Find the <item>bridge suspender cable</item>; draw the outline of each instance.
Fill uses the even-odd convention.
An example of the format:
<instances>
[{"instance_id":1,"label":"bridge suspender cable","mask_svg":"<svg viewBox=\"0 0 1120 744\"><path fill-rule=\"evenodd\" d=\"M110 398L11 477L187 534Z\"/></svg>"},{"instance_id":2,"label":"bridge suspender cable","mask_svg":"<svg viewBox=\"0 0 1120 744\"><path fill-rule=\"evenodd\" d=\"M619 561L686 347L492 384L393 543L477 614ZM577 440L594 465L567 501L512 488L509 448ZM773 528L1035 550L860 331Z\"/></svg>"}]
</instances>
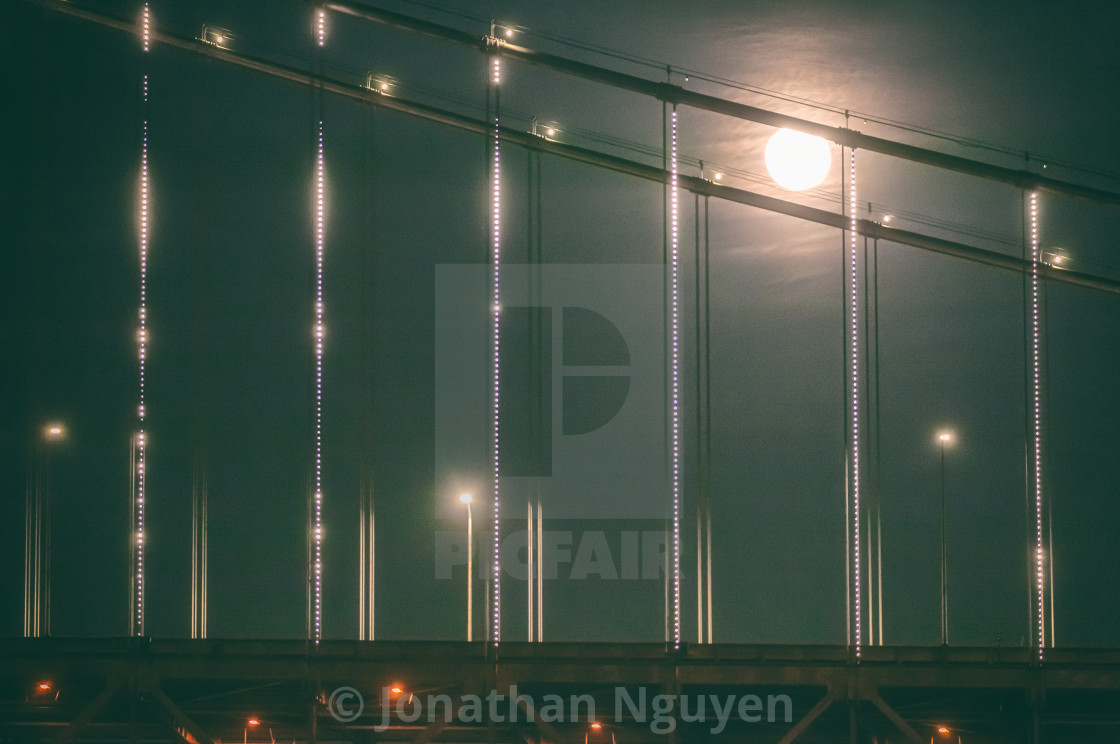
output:
<instances>
[{"instance_id":1,"label":"bridge suspender cable","mask_svg":"<svg viewBox=\"0 0 1120 744\"><path fill-rule=\"evenodd\" d=\"M323 504L322 441L324 328L325 181L323 106L323 90L320 84L315 92L317 126L315 148L315 192L314 237L316 275L314 313L315 404L314 419L314 491L312 509L311 594L310 635L316 646L322 639L322 508ZM317 44L316 59L320 68L322 67L322 49L325 44L325 11L320 9L316 11L315 34Z\"/></svg>"},{"instance_id":2,"label":"bridge suspender cable","mask_svg":"<svg viewBox=\"0 0 1120 744\"><path fill-rule=\"evenodd\" d=\"M501 144L500 107L501 59L493 53L490 59L489 83L488 87L491 127L491 187L492 193L490 243L491 279L491 328L492 380L491 384L492 406L492 551L491 640L494 647L498 646L500 639L500 580L501 576L500 555L500 369L501 266ZM488 43L495 49L504 42L497 39L492 26Z\"/></svg>"},{"instance_id":3,"label":"bridge suspender cable","mask_svg":"<svg viewBox=\"0 0 1120 744\"><path fill-rule=\"evenodd\" d=\"M1043 547L1043 503L1042 480L1042 422L1041 403L1039 287L1038 274L1040 255L1038 210L1039 212L1039 194L1032 191L1029 196L1029 229L1031 272L1030 279L1031 314L1030 319L1031 429L1033 444L1030 460L1032 467L1032 486L1034 493L1035 553L1035 587L1037 603L1037 643L1038 661L1042 662L1046 643L1045 584L1046 558Z\"/></svg>"},{"instance_id":4,"label":"bridge suspender cable","mask_svg":"<svg viewBox=\"0 0 1120 744\"><path fill-rule=\"evenodd\" d=\"M681 517L681 432L680 409L680 310L679 211L678 168L678 115L675 105L670 114L670 290L671 304L670 308L671 414L671 475L672 509L673 631L672 637L674 649L679 649L681 640L681 586L680 563L681 541L680 529Z\"/></svg>"},{"instance_id":5,"label":"bridge suspender cable","mask_svg":"<svg viewBox=\"0 0 1120 744\"><path fill-rule=\"evenodd\" d=\"M139 179L138 230L139 257L138 404L137 412L138 430L132 440L133 460L132 482L134 486L131 506L133 530L131 590L130 635L144 636L144 569L146 457L147 446L145 429L146 417L145 384L147 341L147 265L150 236L150 192L148 158L148 124L149 84L147 55L150 50L152 25L149 5L145 2L140 21L140 31L142 46L141 101L142 117L141 152Z\"/></svg>"},{"instance_id":6,"label":"bridge suspender cable","mask_svg":"<svg viewBox=\"0 0 1120 744\"><path fill-rule=\"evenodd\" d=\"M859 323L858 303L859 295L857 252L858 229L855 152L853 148L849 152L849 180L848 203L850 222L848 247L849 251L848 265L849 345L851 494L852 563L849 569L853 578L853 613L854 623L852 643L856 660L861 658L862 624L861 545L860 460L861 439L860 424L860 351L858 327Z\"/></svg>"}]
</instances>

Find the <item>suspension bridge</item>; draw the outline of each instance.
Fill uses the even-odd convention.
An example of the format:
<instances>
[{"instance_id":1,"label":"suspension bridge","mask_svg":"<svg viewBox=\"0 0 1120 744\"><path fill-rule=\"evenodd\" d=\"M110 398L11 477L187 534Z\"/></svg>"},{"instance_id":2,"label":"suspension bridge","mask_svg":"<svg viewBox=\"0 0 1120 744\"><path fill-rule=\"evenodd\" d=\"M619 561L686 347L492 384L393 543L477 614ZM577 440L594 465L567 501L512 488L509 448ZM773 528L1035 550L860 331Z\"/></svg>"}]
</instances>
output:
<instances>
[{"instance_id":1,"label":"suspension bridge","mask_svg":"<svg viewBox=\"0 0 1120 744\"><path fill-rule=\"evenodd\" d=\"M493 21L482 34L355 2L308 3L310 50L303 66L239 50L230 31L209 26L192 35L162 27L146 3L135 18L121 18L76 3L40 0L26 6L116 32L137 45L135 247L136 351L129 447L128 602L120 638L66 638L52 633L52 448L66 433L63 424L46 425L25 494L23 637L0 640L2 741L258 741L625 742L719 738L738 741L1112 741L1120 721L1120 650L1067 647L1059 642L1048 464L1046 292L1051 286L1117 301L1120 281L1102 272L1081 269L1044 244L1046 199L1064 200L1106 212L1120 207L1120 193L1079 181L974 159L691 90L677 79L654 80L531 47L516 26ZM280 81L310 93L310 313L306 520L305 636L297 640L219 639L210 632L213 518L204 469L195 468L190 501L190 638L163 637L147 624L153 594L183 591L151 582L150 507L162 498L151 486L162 461L149 448L160 415L149 401L160 374L149 322L160 302L150 275L150 253L160 240L160 191L152 166L164 137L153 124L151 99L162 85L148 59L162 49L188 53L190 60ZM332 590L330 501L331 419L324 411L331 380L331 169L339 101L434 125L485 145L484 180L485 273L437 274L437 288L466 287L464 296L485 308L476 323L435 329L474 340L481 386L442 410L475 417L469 435L486 444L471 476L455 483L470 518L465 547L448 544L448 569L464 560L467 603L465 641L386 640L377 631L378 608L401 600L401 589L380 586L372 472L361 470L357 513L343 518L358 527L357 637L332 629L324 599ZM721 590L713 580L713 559L737 549L714 538L711 481L713 472L709 212L711 202L748 206L830 231L841 246L843 379L842 523L832 525L845 551L835 621L843 627L843 643L763 644L719 642ZM939 644L885 644L879 436L879 242L935 254L1013 278L1020 290L1022 417L1022 565L1007 567L1027 612L1021 639L981 646L953 641L951 604L950 553L946 540L946 452L957 435L940 430L934 446L940 455ZM541 156L650 184L659 191L661 260L650 277L620 273L621 281L657 291L659 413L657 495L632 508L651 552L621 533L621 566L604 567L596 546L576 551L599 575L644 576L651 555L664 635L658 642L607 643L552 640L545 576L556 568L544 520L565 509L547 486L516 477L545 471L553 413L545 401L553 350L547 306L555 306L565 333L585 322L608 340L599 318L549 298L590 280L577 272L555 279L541 253ZM1015 195L1024 230L1017 250L1000 250L942 230L906 229L862 199L864 154L938 169ZM684 153L685 111L812 135L839 152L841 193L832 210L797 196L781 197ZM535 119L525 128L503 94L511 69L531 68L643 98L661 109L662 145L630 158L622 149L564 140L563 128ZM323 56L338 21L470 52L487 78L482 116L413 97L389 75L339 76ZM583 358L564 343L559 352L572 368L606 369L604 391L639 361ZM510 182L512 151L528 163L526 214ZM516 533L516 566L524 575L513 581L505 541ZM583 432L563 410L563 435ZM586 432L604 425L587 413Z\"/></svg>"}]
</instances>

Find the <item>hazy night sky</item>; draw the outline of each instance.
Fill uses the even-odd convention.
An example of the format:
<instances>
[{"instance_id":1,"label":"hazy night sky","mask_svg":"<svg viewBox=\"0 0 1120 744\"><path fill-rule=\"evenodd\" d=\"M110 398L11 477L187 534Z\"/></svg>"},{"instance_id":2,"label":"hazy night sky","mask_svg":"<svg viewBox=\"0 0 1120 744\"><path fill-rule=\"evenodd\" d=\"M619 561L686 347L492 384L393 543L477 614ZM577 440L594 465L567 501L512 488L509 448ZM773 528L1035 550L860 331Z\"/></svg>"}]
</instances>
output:
<instances>
[{"instance_id":1,"label":"hazy night sky","mask_svg":"<svg viewBox=\"0 0 1120 744\"><path fill-rule=\"evenodd\" d=\"M192 469L205 460L210 496L210 637L304 636L306 501L312 484L314 248L311 215L316 102L309 88L157 44L148 56L153 223L149 273L148 635L188 635ZM17 1L2 7L5 112L0 442L0 634L20 634L24 493L35 462L49 469L53 499L53 635L120 636L127 629L129 438L135 427L137 295L136 187L140 147L140 45L134 36ZM472 317L469 288L483 278L488 226L487 152L480 136L328 95L324 108L328 186L325 399L325 637L357 638L358 489L362 470L372 472L377 518L377 637L455 639L463 636L464 568L439 579L439 534L466 528L457 493L487 476L485 293ZM829 124L864 132L1118 192L1120 145L1118 6L1102 3L915 3L765 2L401 2L381 5L484 36L490 16L519 26L522 44L641 76L678 85ZM715 641L839 643L844 642L844 303L839 231L715 199L709 201ZM879 369L884 641L925 645L939 642L939 429L952 428L958 440L946 456L952 643L1018 645L1029 632L1025 318L1021 275L884 242L878 244ZM1044 290L1044 492L1053 512L1057 644L1116 647L1120 632L1120 296L1049 282ZM625 518L591 509L545 527L579 536L601 530L621 571L624 532L663 530L665 455L660 372L643 357L662 340L659 298L642 294L642 277L661 275L662 186L542 154L539 245L546 265L579 267L565 287L606 284L605 297L631 314L629 415L575 462L588 504L611 502L598 477L625 480L646 499ZM859 201L904 228L1018 256L1023 252L1023 195L1015 189L859 151ZM527 131L532 116L560 125L559 140L660 166L663 107L654 100L507 61L502 86L503 124ZM395 80L393 94L483 118L487 61L474 51L332 14L323 66L327 75L360 85L370 69ZM661 641L664 585L660 579L571 578L567 563L545 585L545 639ZM204 23L233 31L232 48L305 69L311 64L311 7L298 2L154 0L156 27L196 37ZM697 159L728 173L732 185L837 211L842 172L836 146L829 177L813 195L794 195L762 181L767 127L681 108L682 173L698 176ZM693 196L682 191L684 470L683 638L695 635L696 390ZM1040 219L1043 250L1063 247L1077 270L1120 280L1117 209L1043 194ZM503 147L504 249L510 262L524 263L533 222L526 150ZM562 424L593 417L610 384L583 402L554 406L553 440L580 445ZM609 338L581 347L552 346L554 365L611 365ZM525 582L506 578L504 637L525 638ZM79 0L73 4L135 19L139 2ZM524 499L511 479L508 531L523 529ZM39 428L63 420L68 438L41 451ZM444 426L450 426L454 468L437 453ZM440 365L457 343L468 349L460 370ZM627 61L565 42L625 51ZM554 329L567 327L560 297L552 310ZM743 83L718 86L682 69ZM566 509L545 499L545 517Z\"/></svg>"}]
</instances>

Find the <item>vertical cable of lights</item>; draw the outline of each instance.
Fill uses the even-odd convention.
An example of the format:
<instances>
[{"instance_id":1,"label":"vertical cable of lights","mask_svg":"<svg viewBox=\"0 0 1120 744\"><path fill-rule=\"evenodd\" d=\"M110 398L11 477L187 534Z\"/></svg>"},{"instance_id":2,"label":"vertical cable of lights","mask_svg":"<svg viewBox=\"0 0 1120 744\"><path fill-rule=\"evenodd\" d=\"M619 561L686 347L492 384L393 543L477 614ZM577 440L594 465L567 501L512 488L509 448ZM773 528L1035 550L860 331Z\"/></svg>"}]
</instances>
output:
<instances>
[{"instance_id":1,"label":"vertical cable of lights","mask_svg":"<svg viewBox=\"0 0 1120 744\"><path fill-rule=\"evenodd\" d=\"M851 456L852 460L851 477L852 511L851 518L852 540L852 561L854 616L854 637L853 642L856 659L861 657L862 613L861 597L860 506L860 430L859 425L860 397L858 283L857 247L858 229L856 186L856 165L854 147L849 154L849 207L850 213L849 236L849 295L850 319L851 429Z\"/></svg>"},{"instance_id":2,"label":"vertical cable of lights","mask_svg":"<svg viewBox=\"0 0 1120 744\"><path fill-rule=\"evenodd\" d=\"M1041 405L1040 358L1039 274L1038 192L1031 192L1030 197L1031 296L1031 338L1033 417L1033 483L1035 495L1035 555L1037 618L1038 660L1043 661L1045 642L1045 572L1043 546L1043 518L1041 456Z\"/></svg>"},{"instance_id":3,"label":"vertical cable of lights","mask_svg":"<svg viewBox=\"0 0 1120 744\"><path fill-rule=\"evenodd\" d=\"M151 39L151 17L149 5L144 4L141 21L141 36L144 59L142 74L142 129L139 200L139 269L138 396L138 430L135 436L135 500L134 504L135 548L134 558L132 635L140 636L144 635L144 555L145 523L146 445L145 425L146 417L145 384L147 345L147 264L150 239L150 192L148 156L149 142L148 106L149 102L149 81L147 60Z\"/></svg>"},{"instance_id":4,"label":"vertical cable of lights","mask_svg":"<svg viewBox=\"0 0 1120 744\"><path fill-rule=\"evenodd\" d=\"M501 61L495 54L491 59L490 87L493 99L492 118L491 182L492 196L491 219L491 265L492 393L492 508L493 512L492 621L491 639L494 647L498 646L500 639L500 392L500 326L501 304L500 281L501 255L501 179L500 138L500 106L499 85L501 81Z\"/></svg>"},{"instance_id":5,"label":"vertical cable of lights","mask_svg":"<svg viewBox=\"0 0 1120 744\"><path fill-rule=\"evenodd\" d=\"M312 639L316 645L321 641L322 633L322 508L323 502L322 469L323 358L324 352L324 210L325 206L324 161L324 138L322 92L320 88L317 103L318 122L316 146L315 213L315 242L316 276L315 299L315 420L314 469L315 484L313 510L313 583L312 614L313 618ZM316 19L316 40L320 51L325 43L325 11L318 8Z\"/></svg>"},{"instance_id":6,"label":"vertical cable of lights","mask_svg":"<svg viewBox=\"0 0 1120 744\"><path fill-rule=\"evenodd\" d=\"M679 216L678 163L678 115L675 105L671 113L670 152L670 226L671 358L671 439L673 547L673 641L674 649L679 649L681 632L680 571L680 373L679 336Z\"/></svg>"}]
</instances>

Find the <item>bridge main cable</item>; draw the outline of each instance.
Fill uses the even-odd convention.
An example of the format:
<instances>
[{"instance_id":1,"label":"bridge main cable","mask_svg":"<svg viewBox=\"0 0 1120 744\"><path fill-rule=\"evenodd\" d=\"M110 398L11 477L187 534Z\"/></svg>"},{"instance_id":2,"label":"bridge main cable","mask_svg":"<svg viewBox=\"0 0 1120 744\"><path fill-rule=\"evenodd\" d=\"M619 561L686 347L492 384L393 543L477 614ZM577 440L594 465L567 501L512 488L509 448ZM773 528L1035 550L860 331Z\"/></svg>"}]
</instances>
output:
<instances>
[{"instance_id":1,"label":"bridge main cable","mask_svg":"<svg viewBox=\"0 0 1120 744\"><path fill-rule=\"evenodd\" d=\"M394 12L345 0L305 0L329 10L470 47L482 53L497 53L512 59L653 97L672 105L684 105L778 128L789 128L821 137L847 148L866 150L1010 185L1020 189L1045 191L1120 208L1120 194L1114 192L1038 175L1026 170L1008 168L869 135L847 128L831 126L706 94L690 91L667 82L657 82L503 41L498 50L487 50L485 39L457 29Z\"/></svg>"},{"instance_id":2,"label":"bridge main cable","mask_svg":"<svg viewBox=\"0 0 1120 744\"><path fill-rule=\"evenodd\" d=\"M304 85L322 85L324 91L481 135L488 135L494 129L488 122L429 105L377 93L364 87L185 37L152 29L152 41L200 54ZM1020 273L1031 270L1031 262L1017 257L915 232L893 228L861 218L856 225L857 232L868 237L930 251ZM679 187L698 195L713 197L778 213L841 230L849 228L849 221L844 215L709 181L696 176L678 175ZM667 183L670 175L666 170L624 158L543 138L527 132L502 127L501 139L506 142L658 183ZM1103 276L1056 268L1043 264L1038 267L1039 277L1120 295L1120 281ZM30 0L48 8L129 33L135 33L136 22L56 0Z\"/></svg>"}]
</instances>

